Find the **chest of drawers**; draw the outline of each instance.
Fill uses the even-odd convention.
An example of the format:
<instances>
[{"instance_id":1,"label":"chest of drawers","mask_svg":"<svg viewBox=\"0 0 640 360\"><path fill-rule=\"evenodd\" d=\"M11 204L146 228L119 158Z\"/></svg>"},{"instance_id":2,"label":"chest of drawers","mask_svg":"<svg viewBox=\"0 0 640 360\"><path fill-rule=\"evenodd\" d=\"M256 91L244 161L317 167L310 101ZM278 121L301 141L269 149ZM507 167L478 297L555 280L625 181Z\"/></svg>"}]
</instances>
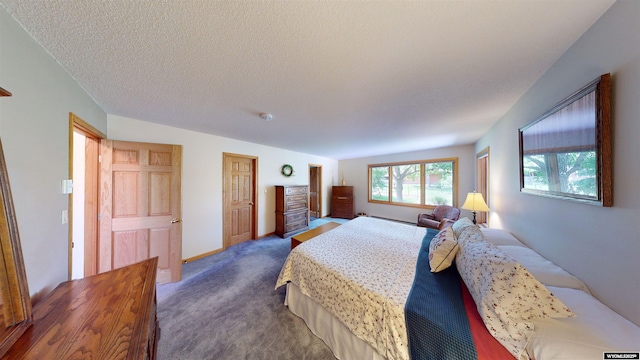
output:
<instances>
[{"instance_id":1,"label":"chest of drawers","mask_svg":"<svg viewBox=\"0 0 640 360\"><path fill-rule=\"evenodd\" d=\"M33 308L33 324L1 359L55 359L138 360L155 359L159 332L159 328L156 316L156 276L158 257L79 280L63 282Z\"/></svg>"},{"instance_id":2,"label":"chest of drawers","mask_svg":"<svg viewBox=\"0 0 640 360\"><path fill-rule=\"evenodd\" d=\"M332 190L331 207L331 217L337 218L354 219L354 205L353 186L333 186Z\"/></svg>"},{"instance_id":3,"label":"chest of drawers","mask_svg":"<svg viewBox=\"0 0 640 360\"><path fill-rule=\"evenodd\" d=\"M308 230L308 186L303 185L276 186L276 227L275 234L281 237L285 238L293 234L301 231Z\"/></svg>"}]
</instances>

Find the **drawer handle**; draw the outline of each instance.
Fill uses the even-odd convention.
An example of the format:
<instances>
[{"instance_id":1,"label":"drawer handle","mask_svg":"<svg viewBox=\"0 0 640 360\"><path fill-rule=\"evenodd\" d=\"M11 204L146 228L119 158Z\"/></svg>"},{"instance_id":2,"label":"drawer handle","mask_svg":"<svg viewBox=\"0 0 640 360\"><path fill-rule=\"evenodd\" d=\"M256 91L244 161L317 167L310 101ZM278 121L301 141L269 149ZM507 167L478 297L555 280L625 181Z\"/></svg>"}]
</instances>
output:
<instances>
[{"instance_id":1,"label":"drawer handle","mask_svg":"<svg viewBox=\"0 0 640 360\"><path fill-rule=\"evenodd\" d=\"M349 198L347 197L338 197L338 199L343 200L345 200Z\"/></svg>"}]
</instances>

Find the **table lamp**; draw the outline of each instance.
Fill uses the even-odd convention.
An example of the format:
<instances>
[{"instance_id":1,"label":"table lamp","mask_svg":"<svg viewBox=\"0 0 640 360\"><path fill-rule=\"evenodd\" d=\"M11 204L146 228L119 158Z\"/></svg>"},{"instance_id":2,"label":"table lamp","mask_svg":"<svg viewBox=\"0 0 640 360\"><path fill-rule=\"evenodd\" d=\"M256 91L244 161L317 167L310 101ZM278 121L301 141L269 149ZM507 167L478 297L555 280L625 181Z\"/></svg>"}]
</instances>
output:
<instances>
[{"instance_id":1,"label":"table lamp","mask_svg":"<svg viewBox=\"0 0 640 360\"><path fill-rule=\"evenodd\" d=\"M468 193L467 197L464 203L461 208L466 210L470 210L473 214L473 223L476 224L476 213L479 211L486 212L490 211L483 198L481 193L472 192Z\"/></svg>"}]
</instances>

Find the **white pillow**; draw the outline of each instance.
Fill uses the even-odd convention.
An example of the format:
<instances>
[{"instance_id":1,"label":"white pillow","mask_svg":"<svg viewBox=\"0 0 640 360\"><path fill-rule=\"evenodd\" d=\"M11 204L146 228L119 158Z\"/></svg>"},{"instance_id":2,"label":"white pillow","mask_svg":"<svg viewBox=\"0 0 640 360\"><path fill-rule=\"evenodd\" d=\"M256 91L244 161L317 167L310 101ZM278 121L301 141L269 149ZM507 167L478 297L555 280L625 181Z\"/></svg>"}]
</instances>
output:
<instances>
[{"instance_id":1,"label":"white pillow","mask_svg":"<svg viewBox=\"0 0 640 360\"><path fill-rule=\"evenodd\" d=\"M537 319L532 321L535 326L535 330L527 346L527 351L532 358L537 359L571 360L576 359L603 359L603 352L621 352L628 351L637 352L640 348L640 328L618 314L590 295L580 290L554 287L549 287L550 290L576 313L578 317L561 319Z\"/></svg>"},{"instance_id":2,"label":"white pillow","mask_svg":"<svg viewBox=\"0 0 640 360\"><path fill-rule=\"evenodd\" d=\"M479 228L487 240L489 242L496 246L503 245L508 245L525 246L509 232L505 230L501 229L483 228Z\"/></svg>"},{"instance_id":3,"label":"white pillow","mask_svg":"<svg viewBox=\"0 0 640 360\"><path fill-rule=\"evenodd\" d=\"M529 359L525 349L528 340L534 330L534 326L531 320L538 318L560 318L574 316L573 312L558 299L542 284L521 265L500 249L484 240L460 242L460 249L456 257L456 264L459 272L474 300L485 325L489 332L512 354L518 359Z\"/></svg>"},{"instance_id":4,"label":"white pillow","mask_svg":"<svg viewBox=\"0 0 640 360\"><path fill-rule=\"evenodd\" d=\"M581 290L590 294L588 287L584 282L574 276L528 247L508 245L497 246L516 260L535 276L536 279L547 286L554 286L570 288Z\"/></svg>"},{"instance_id":5,"label":"white pillow","mask_svg":"<svg viewBox=\"0 0 640 360\"><path fill-rule=\"evenodd\" d=\"M483 234L480 230L480 228L474 225L475 226L471 226L465 227L460 231L460 235L456 237L460 246L464 246L465 242L479 242L477 241L487 242ZM455 234L455 229L454 232Z\"/></svg>"},{"instance_id":6,"label":"white pillow","mask_svg":"<svg viewBox=\"0 0 640 360\"><path fill-rule=\"evenodd\" d=\"M429 248L429 261L431 272L438 272L447 269L452 263L459 248L458 243L456 240L452 229L449 227L439 232L431 241Z\"/></svg>"},{"instance_id":7,"label":"white pillow","mask_svg":"<svg viewBox=\"0 0 640 360\"><path fill-rule=\"evenodd\" d=\"M463 217L458 220L451 226L453 230L456 237L456 238L460 238L460 236L465 229L471 227L477 228L477 225L473 224L473 223L469 218Z\"/></svg>"}]
</instances>

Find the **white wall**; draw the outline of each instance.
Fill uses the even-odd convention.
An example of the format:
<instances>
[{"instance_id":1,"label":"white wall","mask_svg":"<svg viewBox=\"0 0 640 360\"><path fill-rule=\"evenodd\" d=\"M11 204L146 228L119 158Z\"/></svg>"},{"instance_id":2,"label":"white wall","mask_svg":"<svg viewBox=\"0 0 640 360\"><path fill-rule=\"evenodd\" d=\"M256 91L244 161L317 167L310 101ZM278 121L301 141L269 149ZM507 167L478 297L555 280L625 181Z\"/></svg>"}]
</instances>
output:
<instances>
[{"instance_id":1,"label":"white wall","mask_svg":"<svg viewBox=\"0 0 640 360\"><path fill-rule=\"evenodd\" d=\"M108 115L108 138L117 140L178 144L183 146L182 190L183 210L183 260L222 248L223 244L222 233L223 214L222 209L222 169L223 153L233 153L258 157L258 236L275 232L275 185L309 185L308 164L322 164L323 184L323 217L329 212L329 197L331 185L337 177L338 161L332 159L300 153L192 131L175 128L117 116ZM288 178L281 175L280 168L286 162L294 167L294 175Z\"/></svg>"},{"instance_id":2,"label":"white wall","mask_svg":"<svg viewBox=\"0 0 640 360\"><path fill-rule=\"evenodd\" d=\"M68 195L61 195L61 180L68 178L69 141L68 137L69 111L74 113L101 131L106 131L106 114L47 52L10 17L4 8L0 7L0 86L13 93L12 97L0 98L0 131L6 159L21 240L26 271L31 295L44 295L59 283L68 279L68 224L61 223L61 212L68 209Z\"/></svg>"},{"instance_id":3,"label":"white wall","mask_svg":"<svg viewBox=\"0 0 640 360\"><path fill-rule=\"evenodd\" d=\"M374 164L413 161L458 157L458 206L461 206L465 199L467 193L474 190L475 182L475 154L473 145L468 145L411 152L345 160L339 161L339 178L334 185L340 185L343 174L347 186L354 186L355 208L355 213L364 212L369 215L415 223L420 212L431 212L431 210L401 206L377 204L368 202L368 164ZM471 213L464 210L461 216L471 217Z\"/></svg>"},{"instance_id":4,"label":"white wall","mask_svg":"<svg viewBox=\"0 0 640 360\"><path fill-rule=\"evenodd\" d=\"M476 145L476 150L491 146L491 195L493 200L491 216L491 226L505 228L539 252L586 282L596 297L619 313L640 325L640 226L640 193L637 182L640 177L640 73L640 2L621 0L614 4L609 11L570 48L556 63ZM614 181L614 203L612 209L519 193L518 128L535 118L553 105L604 73L612 73L612 84Z\"/></svg>"}]
</instances>

